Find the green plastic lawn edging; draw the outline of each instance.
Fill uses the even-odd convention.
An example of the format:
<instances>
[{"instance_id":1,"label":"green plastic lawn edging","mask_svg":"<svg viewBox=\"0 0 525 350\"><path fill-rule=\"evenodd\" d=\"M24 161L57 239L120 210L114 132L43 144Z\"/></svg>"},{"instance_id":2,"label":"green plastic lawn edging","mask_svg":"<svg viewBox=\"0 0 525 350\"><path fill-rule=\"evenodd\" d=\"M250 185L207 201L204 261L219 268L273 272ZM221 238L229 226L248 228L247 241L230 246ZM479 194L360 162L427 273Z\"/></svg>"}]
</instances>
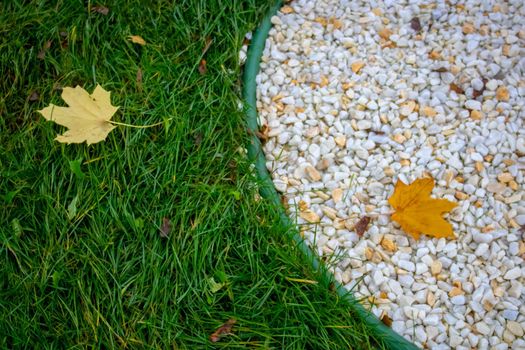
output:
<instances>
[{"instance_id":1,"label":"green plastic lawn edging","mask_svg":"<svg viewBox=\"0 0 525 350\"><path fill-rule=\"evenodd\" d=\"M288 227L293 228L292 237L300 251L308 258L314 270L319 270L324 280L332 282L337 292L338 296L349 301L360 318L370 326L378 337L383 340L388 348L394 350L413 350L418 348L385 325L376 317L357 302L353 295L334 279L332 275L303 240L293 222L287 215L269 174L266 168L266 162L260 142L256 135L258 128L258 117L256 107L256 77L259 71L261 58L265 45L265 41L272 26L271 18L282 6L283 1L279 0L271 7L258 28L254 33L250 44L244 69L243 82L243 95L247 117L247 124L250 134L250 141L247 147L249 159L254 162L257 175L260 181L260 193L263 198L271 202L279 211L281 222Z\"/></svg>"}]
</instances>

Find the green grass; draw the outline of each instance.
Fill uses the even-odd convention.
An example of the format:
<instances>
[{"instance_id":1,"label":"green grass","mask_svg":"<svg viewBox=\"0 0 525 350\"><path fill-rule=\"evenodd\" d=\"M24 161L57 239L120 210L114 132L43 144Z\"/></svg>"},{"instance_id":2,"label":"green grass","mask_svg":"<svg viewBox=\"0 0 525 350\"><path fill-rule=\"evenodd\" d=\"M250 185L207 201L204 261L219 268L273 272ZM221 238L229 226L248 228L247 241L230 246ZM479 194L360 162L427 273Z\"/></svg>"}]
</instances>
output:
<instances>
[{"instance_id":1,"label":"green grass","mask_svg":"<svg viewBox=\"0 0 525 350\"><path fill-rule=\"evenodd\" d=\"M243 113L238 108L240 96L240 72L238 56L244 33L255 28L269 3L253 0L107 1L109 15L88 11L87 2L71 0L53 1L10 1L0 3L0 326L0 348L62 348L199 349L203 348L322 349L368 349L375 341L368 328L357 320L348 304L338 299L325 283L311 284L293 281L288 278L316 280L320 278L286 237L275 210L263 201L255 201L257 186L244 154L238 151L247 142ZM136 125L163 124L146 130L118 126L105 141L94 145L64 145L52 140L65 129L43 119L36 111L51 103L62 105L61 87L81 85L91 92L98 83L111 92L113 104L121 107L113 120ZM214 344L209 341L210 334L232 316L238 320L233 334ZM167 239L158 234L163 218L170 218L173 227ZM128 35L140 35L148 42L145 47L128 42ZM207 62L207 72L202 76L197 67L203 57ZM208 37L213 40L208 52L202 54ZM51 45L43 57L39 53L49 40ZM136 79L140 70L143 82Z\"/></svg>"}]
</instances>

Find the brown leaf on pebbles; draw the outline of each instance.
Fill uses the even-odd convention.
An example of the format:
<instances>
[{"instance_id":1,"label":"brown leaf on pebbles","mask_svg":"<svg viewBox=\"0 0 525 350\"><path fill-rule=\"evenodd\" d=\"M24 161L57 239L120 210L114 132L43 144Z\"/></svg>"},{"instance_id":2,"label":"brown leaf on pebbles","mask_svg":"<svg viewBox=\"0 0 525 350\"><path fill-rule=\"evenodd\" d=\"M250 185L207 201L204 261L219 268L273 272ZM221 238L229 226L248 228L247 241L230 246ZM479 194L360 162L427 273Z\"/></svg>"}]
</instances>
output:
<instances>
[{"instance_id":1,"label":"brown leaf on pebbles","mask_svg":"<svg viewBox=\"0 0 525 350\"><path fill-rule=\"evenodd\" d=\"M358 74L361 69L365 66L365 62L361 61L356 61L351 64L351 68L354 73Z\"/></svg>"},{"instance_id":2,"label":"brown leaf on pebbles","mask_svg":"<svg viewBox=\"0 0 525 350\"><path fill-rule=\"evenodd\" d=\"M305 211L300 213L299 216L303 219L310 223L316 223L320 221L320 217L316 213L309 209Z\"/></svg>"},{"instance_id":3,"label":"brown leaf on pebbles","mask_svg":"<svg viewBox=\"0 0 525 350\"><path fill-rule=\"evenodd\" d=\"M367 216L363 216L354 226L354 229L358 236L362 237L366 231L370 222L370 220L371 218Z\"/></svg>"},{"instance_id":4,"label":"brown leaf on pebbles","mask_svg":"<svg viewBox=\"0 0 525 350\"><path fill-rule=\"evenodd\" d=\"M451 90L457 93L458 94L464 94L464 90L458 85L454 83L453 83L449 84L450 91Z\"/></svg>"},{"instance_id":5,"label":"brown leaf on pebbles","mask_svg":"<svg viewBox=\"0 0 525 350\"><path fill-rule=\"evenodd\" d=\"M508 89L504 86L500 86L496 91L496 99L499 101L508 101L509 99L509 93Z\"/></svg>"},{"instance_id":6,"label":"brown leaf on pebbles","mask_svg":"<svg viewBox=\"0 0 525 350\"><path fill-rule=\"evenodd\" d=\"M421 31L422 27L420 21L421 20L417 17L415 17L411 19L410 24L411 28L415 31L417 32Z\"/></svg>"}]
</instances>

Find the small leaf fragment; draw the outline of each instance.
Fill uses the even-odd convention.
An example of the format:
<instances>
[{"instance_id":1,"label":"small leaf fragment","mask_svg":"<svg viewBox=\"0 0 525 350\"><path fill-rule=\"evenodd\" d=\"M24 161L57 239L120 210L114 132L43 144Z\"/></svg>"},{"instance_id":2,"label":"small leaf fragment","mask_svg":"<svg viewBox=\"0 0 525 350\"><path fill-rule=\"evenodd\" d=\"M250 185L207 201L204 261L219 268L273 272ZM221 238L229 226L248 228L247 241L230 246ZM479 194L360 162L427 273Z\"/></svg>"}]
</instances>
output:
<instances>
[{"instance_id":1,"label":"small leaf fragment","mask_svg":"<svg viewBox=\"0 0 525 350\"><path fill-rule=\"evenodd\" d=\"M140 36L136 35L131 35L127 38L133 43L138 44L143 46L146 45L146 41Z\"/></svg>"},{"instance_id":2,"label":"small leaf fragment","mask_svg":"<svg viewBox=\"0 0 525 350\"><path fill-rule=\"evenodd\" d=\"M454 83L452 83L449 85L450 89L451 90L457 93L458 94L464 94L464 90L461 87Z\"/></svg>"},{"instance_id":3,"label":"small leaf fragment","mask_svg":"<svg viewBox=\"0 0 525 350\"><path fill-rule=\"evenodd\" d=\"M200 74L202 75L206 74L207 70L207 63L205 59L201 59L198 69Z\"/></svg>"},{"instance_id":4,"label":"small leaf fragment","mask_svg":"<svg viewBox=\"0 0 525 350\"><path fill-rule=\"evenodd\" d=\"M91 11L94 12L101 14L105 16L108 15L109 12L109 8L106 7L101 5L97 5L92 7L91 6Z\"/></svg>"},{"instance_id":5,"label":"small leaf fragment","mask_svg":"<svg viewBox=\"0 0 525 350\"><path fill-rule=\"evenodd\" d=\"M170 232L171 232L172 226L171 220L163 216L162 223L160 229L160 236L164 238L168 237Z\"/></svg>"},{"instance_id":6,"label":"small leaf fragment","mask_svg":"<svg viewBox=\"0 0 525 350\"><path fill-rule=\"evenodd\" d=\"M37 101L39 100L40 96L38 92L37 91L33 91L28 98L28 100L32 102Z\"/></svg>"},{"instance_id":7,"label":"small leaf fragment","mask_svg":"<svg viewBox=\"0 0 525 350\"><path fill-rule=\"evenodd\" d=\"M210 335L210 341L214 343L217 342L224 336L232 334L232 328L236 322L236 319L232 318L228 320L222 325L214 332Z\"/></svg>"},{"instance_id":8,"label":"small leaf fragment","mask_svg":"<svg viewBox=\"0 0 525 350\"><path fill-rule=\"evenodd\" d=\"M364 216L355 224L354 229L358 236L362 237L366 231L370 222L370 217L366 216Z\"/></svg>"},{"instance_id":9,"label":"small leaf fragment","mask_svg":"<svg viewBox=\"0 0 525 350\"><path fill-rule=\"evenodd\" d=\"M45 42L42 48L37 55L37 58L42 59L44 59L46 52L51 46L52 42L53 41L49 40Z\"/></svg>"}]
</instances>

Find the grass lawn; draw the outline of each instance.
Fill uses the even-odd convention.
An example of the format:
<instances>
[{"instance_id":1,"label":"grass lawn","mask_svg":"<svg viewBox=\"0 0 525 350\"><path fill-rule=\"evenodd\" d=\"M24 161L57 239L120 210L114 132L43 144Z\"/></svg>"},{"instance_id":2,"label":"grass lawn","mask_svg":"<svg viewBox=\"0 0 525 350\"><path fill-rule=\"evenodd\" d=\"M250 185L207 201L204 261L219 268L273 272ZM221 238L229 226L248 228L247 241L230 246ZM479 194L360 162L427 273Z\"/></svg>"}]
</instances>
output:
<instances>
[{"instance_id":1,"label":"grass lawn","mask_svg":"<svg viewBox=\"0 0 525 350\"><path fill-rule=\"evenodd\" d=\"M204 348L321 349L366 349L377 343L367 327L356 320L352 310L322 283L312 284L299 281L320 279L284 235L286 228L281 226L276 212L262 200L256 201L257 185L242 150L247 140L243 112L239 110L241 72L237 56L246 32L254 29L270 3L253 0L106 1L102 3L76 0L30 1L9 0L0 2L0 295L0 348L59 348L200 349ZM130 125L163 124L146 130L120 126L102 143L65 145L52 140L65 129L48 121L35 111L52 103L64 106L60 96L62 87L79 85L91 92L98 83L112 93L112 103L121 107L113 119ZM211 344L209 335L231 317L237 320L232 333ZM166 239L159 234L164 217L170 220L172 229ZM148 45L132 44L126 37L140 34ZM199 72L199 62L206 59L207 72ZM106 15L101 7L88 7L103 4L110 9Z\"/></svg>"}]
</instances>

